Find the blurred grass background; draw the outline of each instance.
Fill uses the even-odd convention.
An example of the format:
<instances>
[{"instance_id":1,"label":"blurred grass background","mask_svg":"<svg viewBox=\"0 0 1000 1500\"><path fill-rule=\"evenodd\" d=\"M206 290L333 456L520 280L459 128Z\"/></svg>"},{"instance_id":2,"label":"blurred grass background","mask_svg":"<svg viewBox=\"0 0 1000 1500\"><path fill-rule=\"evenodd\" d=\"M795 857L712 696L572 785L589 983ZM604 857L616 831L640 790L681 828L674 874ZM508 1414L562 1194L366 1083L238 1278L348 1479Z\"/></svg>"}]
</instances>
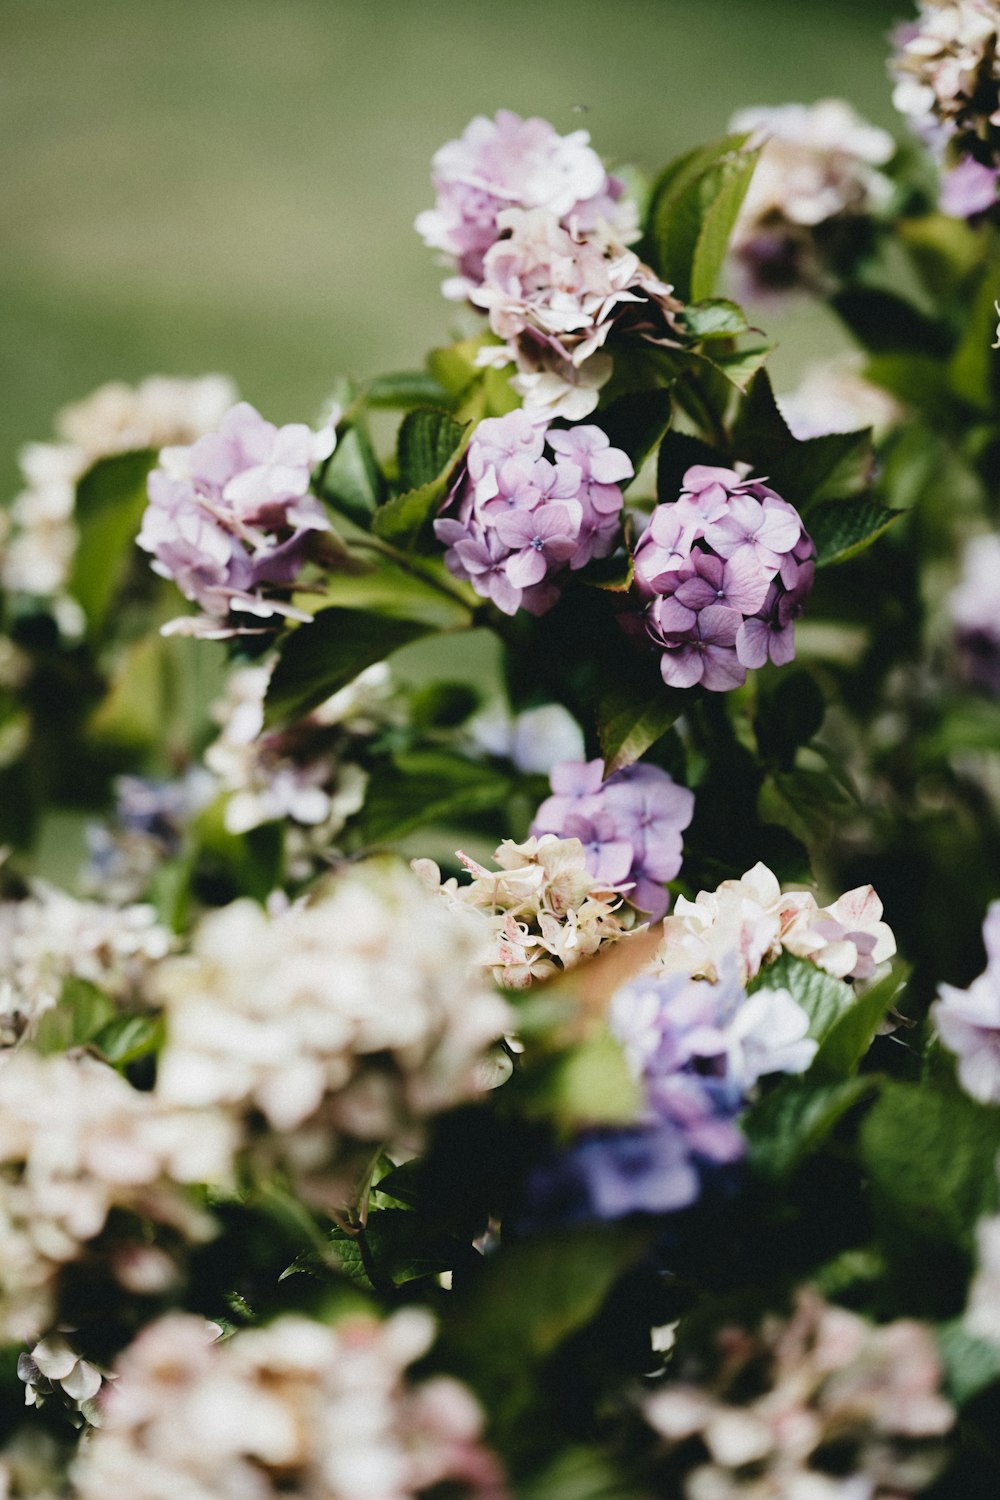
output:
<instances>
[{"instance_id":1,"label":"blurred grass background","mask_svg":"<svg viewBox=\"0 0 1000 1500\"><path fill-rule=\"evenodd\" d=\"M247 397L278 421L313 417L339 371L359 376L415 365L455 327L456 310L437 293L441 273L410 227L417 210L431 202L429 158L475 114L504 106L549 117L561 132L585 126L602 156L656 170L670 155L723 132L731 112L746 105L844 95L873 120L896 128L885 75L886 31L910 6L900 0L552 0L367 0L0 0L0 92L6 197L0 264L4 333L0 346L0 496L13 492L18 445L49 434L54 409L108 379L227 370ZM780 341L775 375L786 387L800 363L843 343L826 314L801 308L765 322Z\"/></svg>"}]
</instances>

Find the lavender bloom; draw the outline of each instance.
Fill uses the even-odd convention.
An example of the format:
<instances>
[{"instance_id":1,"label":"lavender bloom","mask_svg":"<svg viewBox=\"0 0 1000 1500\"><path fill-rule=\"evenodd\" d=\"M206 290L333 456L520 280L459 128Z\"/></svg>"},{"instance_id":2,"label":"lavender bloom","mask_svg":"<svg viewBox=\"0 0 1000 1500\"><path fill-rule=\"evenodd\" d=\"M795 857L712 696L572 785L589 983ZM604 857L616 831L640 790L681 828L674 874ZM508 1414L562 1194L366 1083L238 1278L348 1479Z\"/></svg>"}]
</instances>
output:
<instances>
[{"instance_id":1,"label":"lavender bloom","mask_svg":"<svg viewBox=\"0 0 1000 1500\"><path fill-rule=\"evenodd\" d=\"M944 1045L958 1057L958 1078L965 1091L981 1103L1000 1105L1000 902L993 902L988 909L982 930L987 953L987 966L983 973L964 991L948 985L940 985L939 998L931 1008L930 1014Z\"/></svg>"},{"instance_id":2,"label":"lavender bloom","mask_svg":"<svg viewBox=\"0 0 1000 1500\"><path fill-rule=\"evenodd\" d=\"M219 428L188 447L165 448L148 480L149 502L137 540L140 547L154 555L153 570L174 581L185 596L199 605L204 614L171 622L166 631L222 638L255 628L250 621L239 622L240 615L271 622L275 616L308 617L273 594L292 585L308 556L312 533L330 530L322 504L309 493L312 468L334 450L334 418L316 433L300 423L277 428L245 402L228 411Z\"/></svg>"},{"instance_id":3,"label":"lavender bloom","mask_svg":"<svg viewBox=\"0 0 1000 1500\"><path fill-rule=\"evenodd\" d=\"M965 156L945 176L942 182L939 204L942 213L952 217L970 219L988 211L997 204L1000 181L1000 166L985 165L971 156Z\"/></svg>"},{"instance_id":4,"label":"lavender bloom","mask_svg":"<svg viewBox=\"0 0 1000 1500\"><path fill-rule=\"evenodd\" d=\"M682 861L681 833L693 816L694 798L689 789L676 785L665 771L646 765L628 767L603 781L603 764L599 759L588 763L565 762L553 768L551 779L553 794L538 807L531 833L580 838L585 847L588 869L620 886L630 902L654 921L663 916L669 902L663 885L677 875Z\"/></svg>"},{"instance_id":5,"label":"lavender bloom","mask_svg":"<svg viewBox=\"0 0 1000 1500\"><path fill-rule=\"evenodd\" d=\"M917 21L898 29L895 39L896 50L889 67L897 80L892 102L909 120L916 133L941 154L948 147L957 153L1000 165L1000 109L997 104L1000 64L997 46L998 18L995 0L921 0Z\"/></svg>"},{"instance_id":6,"label":"lavender bloom","mask_svg":"<svg viewBox=\"0 0 1000 1500\"><path fill-rule=\"evenodd\" d=\"M414 225L428 247L442 251L460 274L444 283L445 296L461 301L482 282L485 254L500 237L499 216L505 209L542 209L575 234L593 233L604 225L626 243L637 237L637 211L634 203L623 197L623 183L608 175L583 130L561 137L550 123L540 118L523 119L512 111L500 110L492 121L480 115L472 120L460 138L444 145L433 158L433 181L436 192L436 208L420 213Z\"/></svg>"},{"instance_id":7,"label":"lavender bloom","mask_svg":"<svg viewBox=\"0 0 1000 1500\"><path fill-rule=\"evenodd\" d=\"M685 472L678 501L657 506L634 551L636 592L645 605L645 633L661 650L661 672L667 685L682 688L699 684L711 691L725 691L743 684L747 669L761 666L768 658L781 665L794 657L794 624L812 587L814 547L795 509L762 482L742 479L734 470L697 465Z\"/></svg>"},{"instance_id":8,"label":"lavender bloom","mask_svg":"<svg viewBox=\"0 0 1000 1500\"><path fill-rule=\"evenodd\" d=\"M434 523L436 538L446 546L445 563L455 576L467 580L481 597L490 599L503 613L513 615L520 608L538 616L552 607L559 597L558 575L611 552L619 537L622 494L617 481L632 476L633 467L625 452L611 447L607 436L593 425L560 432L532 422L523 410L479 423L442 514ZM545 457L546 444L554 458Z\"/></svg>"}]
</instances>

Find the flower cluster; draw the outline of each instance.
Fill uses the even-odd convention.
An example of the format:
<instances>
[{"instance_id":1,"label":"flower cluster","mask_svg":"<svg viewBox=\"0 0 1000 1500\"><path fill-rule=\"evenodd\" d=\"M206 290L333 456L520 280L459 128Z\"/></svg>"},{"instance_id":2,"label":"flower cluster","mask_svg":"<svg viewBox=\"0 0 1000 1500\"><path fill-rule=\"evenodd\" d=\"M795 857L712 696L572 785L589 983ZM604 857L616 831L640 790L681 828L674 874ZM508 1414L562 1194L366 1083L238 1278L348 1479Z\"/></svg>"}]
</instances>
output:
<instances>
[{"instance_id":1,"label":"flower cluster","mask_svg":"<svg viewBox=\"0 0 1000 1500\"><path fill-rule=\"evenodd\" d=\"M436 536L446 547L445 561L453 574L470 582L477 593L511 616L520 608L538 616L550 609L559 597L558 574L584 567L593 558L607 557L619 539L623 499L619 483L633 475L632 463L623 451L611 447L608 437L596 426L579 426L564 430L534 424L523 410L479 422L441 517L433 523ZM543 456L547 445L555 460Z\"/></svg>"},{"instance_id":2,"label":"flower cluster","mask_svg":"<svg viewBox=\"0 0 1000 1500\"><path fill-rule=\"evenodd\" d=\"M326 847L351 815L362 807L367 781L365 770L347 757L353 744L371 735L393 718L392 685L387 664L378 662L308 715L283 731L264 732L264 700L271 669L268 665L241 668L230 675L225 696L213 709L222 734L206 751L205 762L226 795L225 826L232 833L243 833L266 822L287 819L293 824L314 830Z\"/></svg>"},{"instance_id":3,"label":"flower cluster","mask_svg":"<svg viewBox=\"0 0 1000 1500\"><path fill-rule=\"evenodd\" d=\"M895 142L887 132L863 120L845 100L826 99L809 106L796 104L742 110L730 120L730 131L751 132L751 143L761 143L761 154L732 235L731 252L750 296L819 285L828 247L834 234L884 207L891 194L891 183L879 169L895 154Z\"/></svg>"},{"instance_id":4,"label":"flower cluster","mask_svg":"<svg viewBox=\"0 0 1000 1500\"><path fill-rule=\"evenodd\" d=\"M683 1467L680 1493L691 1500L848 1500L849 1496L907 1497L919 1492L938 1474L943 1456L939 1440L953 1427L956 1413L941 1392L942 1374L930 1329L910 1319L875 1327L851 1311L826 1303L815 1291L802 1290L790 1320L768 1317L755 1332L731 1325L720 1330L707 1366L692 1358L641 1403L645 1417Z\"/></svg>"},{"instance_id":5,"label":"flower cluster","mask_svg":"<svg viewBox=\"0 0 1000 1500\"><path fill-rule=\"evenodd\" d=\"M62 1333L56 1332L39 1341L27 1352L18 1356L17 1377L25 1384L25 1405L40 1407L49 1397L56 1395L66 1409L75 1425L82 1425L83 1421L93 1421L97 1416L95 1400L104 1382L104 1376L97 1366L81 1357Z\"/></svg>"},{"instance_id":6,"label":"flower cluster","mask_svg":"<svg viewBox=\"0 0 1000 1500\"><path fill-rule=\"evenodd\" d=\"M527 213L510 209L499 217L503 235L484 257L484 282L470 294L470 301L488 314L491 331L504 342L502 347L486 346L479 355L480 364L502 369L514 363L518 369L511 382L527 410L576 421L593 411L612 370L612 359L602 352L612 332L628 334L662 344L677 345L677 316L683 307L666 284L626 246L603 237L577 238L541 209Z\"/></svg>"},{"instance_id":7,"label":"flower cluster","mask_svg":"<svg viewBox=\"0 0 1000 1500\"><path fill-rule=\"evenodd\" d=\"M183 595L200 606L203 615L175 620L163 630L219 638L252 630L254 621L273 621L275 617L310 618L281 597L296 580L309 555L312 537L330 529L322 504L309 493L313 468L334 451L336 413L315 433L301 423L276 428L245 401L227 411L218 428L188 447L166 447L148 480L149 504L136 542L154 557L153 570L176 583Z\"/></svg>"},{"instance_id":8,"label":"flower cluster","mask_svg":"<svg viewBox=\"0 0 1000 1500\"><path fill-rule=\"evenodd\" d=\"M41 1014L57 1003L65 980L77 977L98 987L115 1000L124 1003L134 998L148 969L169 951L171 936L158 922L153 907L143 904L118 907L100 902L80 901L44 882L36 881L25 899L0 903L0 1044L10 1044L32 1028Z\"/></svg>"},{"instance_id":9,"label":"flower cluster","mask_svg":"<svg viewBox=\"0 0 1000 1500\"><path fill-rule=\"evenodd\" d=\"M493 856L500 869L492 871L463 854L457 855L473 879L464 886L453 878L442 885L438 867L429 860L415 860L414 869L429 890L442 893L450 906L463 913L472 912L487 920L467 922L467 932L478 939L482 965L491 969L494 979L507 988L525 988L535 980L544 979L597 952L603 944L617 940L627 928L620 914L621 895L592 873L580 839L544 835L518 844L506 839Z\"/></svg>"},{"instance_id":10,"label":"flower cluster","mask_svg":"<svg viewBox=\"0 0 1000 1500\"><path fill-rule=\"evenodd\" d=\"M783 666L794 658L794 625L812 588L814 547L796 510L762 482L742 479L734 470L696 464L684 473L679 500L657 506L635 549L635 585L645 608L645 632L662 653L660 665L665 683L678 688L700 684L710 691L727 691L744 683L747 669L761 667L768 659Z\"/></svg>"},{"instance_id":11,"label":"flower cluster","mask_svg":"<svg viewBox=\"0 0 1000 1500\"><path fill-rule=\"evenodd\" d=\"M1000 697L1000 613L997 608L997 579L1000 575L1000 535L988 534L969 539L963 554L961 575L958 583L947 599L947 610L953 627L956 647L964 674L968 680L992 695Z\"/></svg>"},{"instance_id":12,"label":"flower cluster","mask_svg":"<svg viewBox=\"0 0 1000 1500\"><path fill-rule=\"evenodd\" d=\"M444 252L459 274L444 284L445 295L458 301L467 298L484 280L484 257L501 236L500 215L508 210L543 210L553 221L576 235L590 234L605 226L627 244L638 235L636 204L625 198L622 181L608 175L583 130L561 137L550 123L539 118L524 119L510 111L500 110L493 121L479 115L471 121L459 139L445 144L434 156L432 178L436 193L435 209L421 212L414 225L428 247Z\"/></svg>"},{"instance_id":13,"label":"flower cluster","mask_svg":"<svg viewBox=\"0 0 1000 1500\"><path fill-rule=\"evenodd\" d=\"M60 617L73 625L76 612L64 594L78 543L74 516L77 484L98 460L124 452L158 449L169 444L190 443L213 429L236 399L236 390L227 378L213 375L191 380L152 376L133 388L121 383L105 384L81 402L64 408L56 417L57 443L30 443L20 453L20 467L26 488L15 498L9 515L13 532L0 551L0 580L9 591L54 600Z\"/></svg>"},{"instance_id":14,"label":"flower cluster","mask_svg":"<svg viewBox=\"0 0 1000 1500\"><path fill-rule=\"evenodd\" d=\"M672 914L666 920L658 958L665 970L716 979L722 972L730 954L736 954L743 982L749 981L784 950L817 966L835 977L847 980L871 980L879 966L897 951L893 932L882 919L883 905L871 886L855 888L822 909L809 891L782 891L774 874L760 862L738 880L726 880L713 892L700 892L693 902L679 895Z\"/></svg>"},{"instance_id":15,"label":"flower cluster","mask_svg":"<svg viewBox=\"0 0 1000 1500\"><path fill-rule=\"evenodd\" d=\"M939 998L931 1008L931 1018L944 1045L958 1057L958 1081L973 1098L985 1103L1000 1104L1000 902L993 902L989 908L984 922L983 933L987 956L987 968L965 991L943 983L939 988Z\"/></svg>"},{"instance_id":16,"label":"flower cluster","mask_svg":"<svg viewBox=\"0 0 1000 1500\"><path fill-rule=\"evenodd\" d=\"M799 441L833 433L847 433L870 427L877 441L903 420L904 410L898 401L886 391L864 377L864 356L848 353L807 365L794 390L777 397L780 409L792 433Z\"/></svg>"},{"instance_id":17,"label":"flower cluster","mask_svg":"<svg viewBox=\"0 0 1000 1500\"><path fill-rule=\"evenodd\" d=\"M896 50L890 65L896 81L892 100L928 145L957 162L944 180L941 208L955 217L971 217L996 205L1000 166L1000 56L998 50L1000 11L995 0L920 0L918 20L899 27L895 36Z\"/></svg>"},{"instance_id":18,"label":"flower cluster","mask_svg":"<svg viewBox=\"0 0 1000 1500\"><path fill-rule=\"evenodd\" d=\"M73 1474L78 1500L126 1494L133 1500L166 1500L170 1497L240 1496L248 1500L277 1500L278 1496L326 1497L330 1500L406 1500L440 1487L467 1500L502 1500L506 1492L496 1460L482 1444L483 1414L466 1386L445 1376L410 1382L404 1371L430 1347L435 1329L430 1313L407 1307L381 1322L360 1314L333 1327L288 1315L268 1326L244 1330L220 1343L203 1319L178 1313L148 1326L120 1358L117 1382L106 1391L103 1423L82 1454Z\"/></svg>"},{"instance_id":19,"label":"flower cluster","mask_svg":"<svg viewBox=\"0 0 1000 1500\"><path fill-rule=\"evenodd\" d=\"M101 1232L112 1208L127 1208L154 1224L167 1225L190 1238L202 1238L211 1227L177 1184L225 1182L230 1176L236 1136L222 1114L172 1108L155 1095L137 1091L111 1068L87 1056L63 1054L44 1057L23 1049L3 1057L0 1067L0 1335L13 1340L36 1338L51 1326L60 1267L79 1258L84 1246Z\"/></svg>"},{"instance_id":20,"label":"flower cluster","mask_svg":"<svg viewBox=\"0 0 1000 1500\"><path fill-rule=\"evenodd\" d=\"M652 921L658 921L667 911L668 896L664 886L678 874L682 859L682 831L689 825L694 811L694 795L658 767L637 763L603 780L603 763L600 759L589 762L564 762L554 767L550 779L553 794L540 805L530 830L534 835L554 834L562 838L579 839L585 849L587 865L593 876L624 894L629 902Z\"/></svg>"},{"instance_id":21,"label":"flower cluster","mask_svg":"<svg viewBox=\"0 0 1000 1500\"><path fill-rule=\"evenodd\" d=\"M611 372L611 360L599 353L614 328L661 342L676 343L676 316L681 306L668 287L627 247L638 235L637 206L623 197L622 182L608 175L583 131L561 138L549 123L501 111L494 121L476 117L459 140L448 143L434 156L435 209L420 214L415 225L427 244L446 253L460 274L444 284L446 296L469 300L489 315L491 329L505 345L481 350L480 363L518 367L511 383L528 409L578 420L592 411Z\"/></svg>"},{"instance_id":22,"label":"flower cluster","mask_svg":"<svg viewBox=\"0 0 1000 1500\"><path fill-rule=\"evenodd\" d=\"M150 977L148 992L166 1010L167 1034L156 1086L164 1100L186 1107L212 1107L247 1124L256 1111L286 1140L274 1143L303 1174L316 1173L311 1190L325 1198L341 1195L360 1150L368 1157L375 1142L417 1144L423 1120L477 1092L476 1067L486 1049L509 1028L508 1007L479 977L479 944L465 922L422 890L403 866L377 860L336 877L307 900L269 913L247 899L208 914L195 931L190 954L166 960Z\"/></svg>"}]
</instances>

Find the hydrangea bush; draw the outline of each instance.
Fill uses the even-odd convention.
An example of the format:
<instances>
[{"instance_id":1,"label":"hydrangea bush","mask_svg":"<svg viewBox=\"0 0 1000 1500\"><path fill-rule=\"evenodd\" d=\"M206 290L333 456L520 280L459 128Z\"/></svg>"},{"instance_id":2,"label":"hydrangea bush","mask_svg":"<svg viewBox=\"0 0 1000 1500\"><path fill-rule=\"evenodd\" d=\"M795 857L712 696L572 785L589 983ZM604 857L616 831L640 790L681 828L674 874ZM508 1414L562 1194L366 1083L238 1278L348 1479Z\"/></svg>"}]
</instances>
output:
<instances>
[{"instance_id":1,"label":"hydrangea bush","mask_svg":"<svg viewBox=\"0 0 1000 1500\"><path fill-rule=\"evenodd\" d=\"M336 373L304 420L278 427L218 376L108 386L56 417L56 441L28 445L0 539L0 1383L0 1494L12 1500L268 1500L506 1500L863 1500L995 1496L1000 1485L1000 343L998 6L990 0L924 0L890 43L898 137L866 123L844 100L759 106L651 175L605 163L586 133L505 111L475 119L437 153L418 233L440 261L465 334L414 369L355 383ZM821 300L857 343L776 396L763 332L789 297Z\"/></svg>"}]
</instances>

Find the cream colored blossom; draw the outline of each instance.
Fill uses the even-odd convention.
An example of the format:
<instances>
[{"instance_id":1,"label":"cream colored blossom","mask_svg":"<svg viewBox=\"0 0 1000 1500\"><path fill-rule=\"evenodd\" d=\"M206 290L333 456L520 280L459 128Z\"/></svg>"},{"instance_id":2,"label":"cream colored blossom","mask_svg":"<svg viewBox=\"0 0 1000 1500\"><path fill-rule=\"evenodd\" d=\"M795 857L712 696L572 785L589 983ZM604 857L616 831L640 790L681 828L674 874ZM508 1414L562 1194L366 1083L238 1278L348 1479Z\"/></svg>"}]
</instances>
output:
<instances>
[{"instance_id":1,"label":"cream colored blossom","mask_svg":"<svg viewBox=\"0 0 1000 1500\"><path fill-rule=\"evenodd\" d=\"M100 387L88 397L61 410L56 417L57 443L30 443L22 449L19 460L25 487L11 505L11 533L0 551L0 579L7 590L62 601L78 543L74 515L77 483L98 460L118 454L190 442L214 428L237 398L233 382L217 374L191 380L153 375L134 387L116 381Z\"/></svg>"},{"instance_id":2,"label":"cream colored blossom","mask_svg":"<svg viewBox=\"0 0 1000 1500\"><path fill-rule=\"evenodd\" d=\"M74 1469L78 1500L105 1500L109 1495L145 1500L278 1500L278 1496L330 1500L405 1500L441 1484L472 1500L503 1500L505 1490L495 1459L482 1445L483 1415L468 1389L445 1376L411 1384L405 1369L428 1350L435 1332L431 1315L410 1307L381 1322L359 1315L332 1327L289 1315L266 1327L243 1330L224 1342L212 1341L202 1319L176 1314L147 1327L119 1360L117 1383L106 1393L104 1426L92 1437Z\"/></svg>"},{"instance_id":3,"label":"cream colored blossom","mask_svg":"<svg viewBox=\"0 0 1000 1500\"><path fill-rule=\"evenodd\" d=\"M307 900L270 913L246 899L205 916L194 935L190 954L166 960L151 975L147 993L166 1010L167 1039L160 1061L157 1089L163 1099L178 1106L216 1106L246 1120L258 1110L273 1130L289 1136L271 1145L321 1173L348 1164L361 1145L418 1140L422 1121L476 1093L476 1064L509 1026L509 1009L478 973L476 936L444 904L430 898L405 868L385 860L347 869Z\"/></svg>"},{"instance_id":4,"label":"cream colored blossom","mask_svg":"<svg viewBox=\"0 0 1000 1500\"><path fill-rule=\"evenodd\" d=\"M37 1338L50 1324L55 1283L62 1265L77 1259L85 1245L101 1232L112 1207L128 1208L156 1223L166 1223L190 1237L203 1237L211 1226L178 1185L228 1180L236 1137L229 1121L220 1114L171 1109L153 1094L138 1092L111 1068L86 1055L64 1054L43 1057L22 1048L0 1059L0 1337L16 1340Z\"/></svg>"},{"instance_id":5,"label":"cream colored blossom","mask_svg":"<svg viewBox=\"0 0 1000 1500\"><path fill-rule=\"evenodd\" d=\"M68 977L89 981L113 999L125 1003L135 998L141 979L151 965L167 954L172 940L151 906L139 904L117 907L99 902L81 901L42 881L35 881L25 900L0 903L0 1043L8 1045L33 1027L40 1015L55 1004Z\"/></svg>"},{"instance_id":6,"label":"cream colored blossom","mask_svg":"<svg viewBox=\"0 0 1000 1500\"><path fill-rule=\"evenodd\" d=\"M537 979L544 979L597 952L603 944L616 940L626 929L619 893L604 886L588 871L582 842L547 834L518 843L506 839L493 856L500 869L492 871L464 855L458 854L472 878L470 884L461 885L453 879L441 885L439 868L430 861L414 861L414 867L429 888L441 891L450 905L460 911L479 914L480 920L469 928L478 937L482 965L490 967L495 980L508 988L525 988Z\"/></svg>"}]
</instances>

